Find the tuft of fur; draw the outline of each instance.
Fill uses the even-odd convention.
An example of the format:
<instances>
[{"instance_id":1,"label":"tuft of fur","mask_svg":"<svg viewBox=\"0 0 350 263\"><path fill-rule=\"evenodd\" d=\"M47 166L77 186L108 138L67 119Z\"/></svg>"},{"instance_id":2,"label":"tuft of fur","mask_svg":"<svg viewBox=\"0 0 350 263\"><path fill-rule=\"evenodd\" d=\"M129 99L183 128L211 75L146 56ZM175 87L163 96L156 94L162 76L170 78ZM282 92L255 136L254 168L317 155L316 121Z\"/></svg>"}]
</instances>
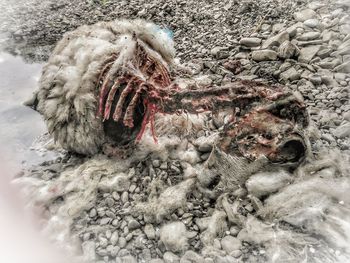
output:
<instances>
[{"instance_id":1,"label":"tuft of fur","mask_svg":"<svg viewBox=\"0 0 350 263\"><path fill-rule=\"evenodd\" d=\"M49 133L53 135L55 140L66 150L88 155L97 153L106 139L103 129L102 120L96 117L97 109L97 82L100 71L111 54L119 54L110 71L116 75L134 58L136 42L143 45L146 51L167 67L172 64L175 54L173 42L160 28L152 23L142 20L118 20L110 22L103 22L88 26L82 26L74 31L66 33L61 41L59 41L42 73L39 83L39 90L36 95L38 100L37 109L43 116L46 122Z\"/></svg>"}]
</instances>

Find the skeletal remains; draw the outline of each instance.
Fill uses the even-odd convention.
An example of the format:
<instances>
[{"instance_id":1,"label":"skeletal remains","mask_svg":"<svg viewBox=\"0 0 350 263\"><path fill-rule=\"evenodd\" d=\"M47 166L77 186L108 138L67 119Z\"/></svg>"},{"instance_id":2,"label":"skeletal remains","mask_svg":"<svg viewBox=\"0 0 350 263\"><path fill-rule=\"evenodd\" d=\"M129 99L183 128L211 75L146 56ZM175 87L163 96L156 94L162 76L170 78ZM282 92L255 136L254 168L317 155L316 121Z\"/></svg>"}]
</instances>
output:
<instances>
[{"instance_id":1,"label":"skeletal remains","mask_svg":"<svg viewBox=\"0 0 350 263\"><path fill-rule=\"evenodd\" d=\"M105 207L99 195L116 191L133 197L124 202L119 197L113 208L113 215L118 215L126 224L128 215L137 218L139 214L143 221L161 227L162 241L168 250L184 252L188 245L186 234L175 235L167 234L169 230L185 233L184 225L168 222L179 209L185 211L188 203L199 204L201 212L196 223L207 222L198 232L201 255L215 258L216 253L222 253L213 246L215 240L224 236L231 225L241 229L236 238L254 246L263 247L269 262L301 262L315 256L314 262L335 262L337 248L348 249L349 196L348 159L337 154L320 154L315 162L307 162L294 169L308 155L309 145L305 131L308 126L308 115L302 100L286 88L248 81L233 82L220 86L203 85L199 77L186 75L186 68L176 63L172 40L158 27L144 21L117 21L81 27L66 34L58 44L43 71L38 91L31 105L42 114L53 137L66 150L87 155L96 155L90 158L72 158L72 162L64 165L58 176L25 176L17 180L26 187L29 198L33 203L45 204L51 214L47 228L49 232L60 231L56 238L69 241L72 235L97 231L95 223L100 224L102 216L96 215L86 224L87 210ZM207 130L207 116L214 117L224 113L226 121ZM118 181L140 185L140 194L131 194L128 187L116 190ZM106 145L121 157L127 151L134 151L130 158L111 158L98 152L106 150ZM203 163L200 140L212 143L204 152L209 155ZM135 240L130 240L127 248L142 257L133 247L143 234L137 235L135 230ZM178 172L173 176L170 167L179 161ZM204 199L210 200L210 214L204 207ZM91 244L95 256L95 243L89 240L82 245ZM113 225L113 231L124 232ZM160 168L160 159L167 167ZM246 204L253 206L251 210L246 209ZM182 124L187 115L189 121ZM100 229L105 231L109 224ZM73 231L76 224L78 233ZM153 161L158 161L157 169ZM51 170L44 166L43 171Z\"/></svg>"},{"instance_id":2,"label":"skeletal remains","mask_svg":"<svg viewBox=\"0 0 350 263\"><path fill-rule=\"evenodd\" d=\"M141 20L127 21L102 22L91 26L83 26L72 32L67 33L57 45L44 69L40 82L40 88L36 96L35 108L44 116L49 131L62 147L70 151L85 154L96 154L105 143L112 143L117 147L127 147L140 140L149 123L155 141L154 121L156 113L160 119L162 114L174 114L180 112L187 112L191 114L198 114L209 111L216 113L230 108L233 113L230 121L220 133L220 139L217 143L218 148L227 153L234 153L253 160L265 155L271 162L282 163L290 162L297 163L304 158L307 148L307 142L302 132L308 124L308 118L305 106L300 99L287 89L250 81L233 82L223 86L204 86L193 84L190 78L180 78L182 68L174 61L175 54L172 41L166 32L153 24Z\"/></svg>"}]
</instances>

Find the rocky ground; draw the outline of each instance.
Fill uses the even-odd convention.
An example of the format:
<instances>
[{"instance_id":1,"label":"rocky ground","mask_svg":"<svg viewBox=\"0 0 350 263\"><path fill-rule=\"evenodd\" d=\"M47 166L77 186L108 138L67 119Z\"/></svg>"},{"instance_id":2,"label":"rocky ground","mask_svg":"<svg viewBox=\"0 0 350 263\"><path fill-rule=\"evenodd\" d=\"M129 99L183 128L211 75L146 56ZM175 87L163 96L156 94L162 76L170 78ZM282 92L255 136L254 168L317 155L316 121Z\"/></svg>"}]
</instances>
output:
<instances>
[{"instance_id":1,"label":"rocky ground","mask_svg":"<svg viewBox=\"0 0 350 263\"><path fill-rule=\"evenodd\" d=\"M277 262L296 262L307 257L306 262L341 262L341 255L346 254L346 249L331 242L337 231L319 232L319 228L326 228L326 223L308 223L307 216L298 214L295 218L278 217L283 209L271 208L271 204L279 200L289 209L302 204L280 197L284 193L303 187L310 192L298 193L299 200L316 189L298 185L301 181L291 179L291 173L258 173L240 190L217 199L196 187L191 177L191 169L198 168L208 157L212 147L204 143L194 143L192 149L182 152L178 149L166 149L166 156L161 155L160 151L126 163L115 164L113 160L101 155L91 159L72 156L46 163L33 169L30 174L44 185L54 186L71 194L50 196L47 214L58 214L69 211L69 233L77 236L86 260L105 262L257 262L274 261L274 248L280 248L285 240L291 251L277 255ZM318 161L310 172L305 166L298 172L305 174L313 172L314 176L309 182L319 183L333 189L333 181L324 181L332 174L340 180L348 173L346 159L349 154L350 120L350 105L348 100L350 81L350 4L346 1L234 1L152 1L145 3L138 1L102 1L61 1L57 3L46 1L19 2L15 5L2 1L7 23L1 23L0 31L5 38L2 44L11 52L23 54L29 58L46 59L55 42L67 31L80 25L121 17L132 18L139 17L149 19L173 31L179 58L197 74L207 74L209 82L220 84L230 80L241 79L257 80L286 85L305 98L314 127L310 134L312 141L312 151L319 156L322 151L332 149L339 153L335 156L329 155L330 162ZM336 206L325 206L335 201L337 207L341 205L345 216L349 207L341 193L327 196L325 189L322 195L314 195L314 199L320 198L322 209L332 209ZM303 237L303 243L289 240L286 231L292 230ZM77 172L81 177L80 186L72 183ZM282 194L271 195L277 190L290 184ZM73 200L76 207L67 207L66 200ZM272 210L277 221L268 220ZM303 235L310 234L314 240L305 240ZM265 218L264 227L257 227L264 223L255 218ZM206 137L206 132L202 131L197 137ZM305 218L302 225L296 218ZM343 184L336 187L341 192ZM264 180L271 183L264 186ZM230 211L239 216L235 218Z\"/></svg>"}]
</instances>

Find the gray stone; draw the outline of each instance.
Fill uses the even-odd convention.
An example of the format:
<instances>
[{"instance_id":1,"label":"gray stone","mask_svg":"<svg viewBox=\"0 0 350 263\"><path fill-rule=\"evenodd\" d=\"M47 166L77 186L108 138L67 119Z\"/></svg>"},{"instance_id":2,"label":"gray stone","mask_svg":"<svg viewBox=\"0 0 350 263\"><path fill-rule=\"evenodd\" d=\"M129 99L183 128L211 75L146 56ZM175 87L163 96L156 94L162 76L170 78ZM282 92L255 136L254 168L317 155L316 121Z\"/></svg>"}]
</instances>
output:
<instances>
[{"instance_id":1,"label":"gray stone","mask_svg":"<svg viewBox=\"0 0 350 263\"><path fill-rule=\"evenodd\" d=\"M286 59L291 58L299 54L300 51L299 51L298 47L294 44L287 40L280 45L278 49L278 56L281 58Z\"/></svg>"},{"instance_id":2,"label":"gray stone","mask_svg":"<svg viewBox=\"0 0 350 263\"><path fill-rule=\"evenodd\" d=\"M103 217L100 221L100 225L106 225L113 219L106 217L104 219Z\"/></svg>"},{"instance_id":3,"label":"gray stone","mask_svg":"<svg viewBox=\"0 0 350 263\"><path fill-rule=\"evenodd\" d=\"M175 254L171 252L168 251L164 253L163 258L164 262L167 263L179 263L180 261L180 257Z\"/></svg>"},{"instance_id":4,"label":"gray stone","mask_svg":"<svg viewBox=\"0 0 350 263\"><path fill-rule=\"evenodd\" d=\"M266 49L274 46L278 46L282 44L284 42L289 40L289 33L286 31L282 31L282 32L278 34L275 36L271 37L264 42L262 46L263 49Z\"/></svg>"},{"instance_id":5,"label":"gray stone","mask_svg":"<svg viewBox=\"0 0 350 263\"><path fill-rule=\"evenodd\" d=\"M261 40L262 39L253 37L251 38L242 38L239 43L244 46L249 47L256 47L260 45L261 44Z\"/></svg>"},{"instance_id":6,"label":"gray stone","mask_svg":"<svg viewBox=\"0 0 350 263\"><path fill-rule=\"evenodd\" d=\"M158 168L160 165L160 160L157 159L152 161L152 165L156 168Z\"/></svg>"},{"instance_id":7,"label":"gray stone","mask_svg":"<svg viewBox=\"0 0 350 263\"><path fill-rule=\"evenodd\" d=\"M322 83L322 81L321 76L320 76L316 74L314 76L313 74L310 78L309 76L309 80L310 80L312 84L317 85L321 85Z\"/></svg>"},{"instance_id":8,"label":"gray stone","mask_svg":"<svg viewBox=\"0 0 350 263\"><path fill-rule=\"evenodd\" d=\"M180 263L185 262L197 263L201 263L205 260L204 259L202 256L191 250L189 250L185 252L185 253L182 257L180 261Z\"/></svg>"},{"instance_id":9,"label":"gray stone","mask_svg":"<svg viewBox=\"0 0 350 263\"><path fill-rule=\"evenodd\" d=\"M320 23L318 19L309 19L303 22L305 26L312 28L316 28L320 26Z\"/></svg>"},{"instance_id":10,"label":"gray stone","mask_svg":"<svg viewBox=\"0 0 350 263\"><path fill-rule=\"evenodd\" d=\"M335 73L336 72L343 73L350 73L350 61L346 61L348 62L343 63L340 65L334 68Z\"/></svg>"},{"instance_id":11,"label":"gray stone","mask_svg":"<svg viewBox=\"0 0 350 263\"><path fill-rule=\"evenodd\" d=\"M229 254L234 251L239 250L242 246L242 244L240 240L239 239L232 236L224 236L226 237L222 238L221 243L222 249L228 254Z\"/></svg>"},{"instance_id":12,"label":"gray stone","mask_svg":"<svg viewBox=\"0 0 350 263\"><path fill-rule=\"evenodd\" d=\"M300 73L298 73L294 67L292 67L287 70L281 73L280 76L283 79L287 81L292 81L300 79Z\"/></svg>"},{"instance_id":13,"label":"gray stone","mask_svg":"<svg viewBox=\"0 0 350 263\"><path fill-rule=\"evenodd\" d=\"M131 219L128 224L128 228L131 232L132 231L139 228L140 227L140 223L134 219Z\"/></svg>"},{"instance_id":14,"label":"gray stone","mask_svg":"<svg viewBox=\"0 0 350 263\"><path fill-rule=\"evenodd\" d=\"M118 241L118 245L120 248L124 248L126 246L127 242L125 238L124 237L120 237Z\"/></svg>"},{"instance_id":15,"label":"gray stone","mask_svg":"<svg viewBox=\"0 0 350 263\"><path fill-rule=\"evenodd\" d=\"M344 120L350 121L350 111L348 112L344 112L343 115Z\"/></svg>"},{"instance_id":16,"label":"gray stone","mask_svg":"<svg viewBox=\"0 0 350 263\"><path fill-rule=\"evenodd\" d=\"M316 45L318 46L311 46L305 47L300 50L300 52L299 56L298 61L302 63L309 63L314 57L317 54L321 47L321 46Z\"/></svg>"},{"instance_id":17,"label":"gray stone","mask_svg":"<svg viewBox=\"0 0 350 263\"><path fill-rule=\"evenodd\" d=\"M294 16L295 20L302 22L303 22L309 19L315 18L317 15L317 14L314 10L310 9L306 9L302 10L298 12L294 13Z\"/></svg>"},{"instance_id":18,"label":"gray stone","mask_svg":"<svg viewBox=\"0 0 350 263\"><path fill-rule=\"evenodd\" d=\"M329 57L332 52L332 50L328 48L324 48L326 49L322 49L317 53L317 57L318 56L322 59L327 58L325 57Z\"/></svg>"},{"instance_id":19,"label":"gray stone","mask_svg":"<svg viewBox=\"0 0 350 263\"><path fill-rule=\"evenodd\" d=\"M152 259L149 261L147 262L152 263L164 263L164 260L163 260L159 258L155 258L157 259Z\"/></svg>"},{"instance_id":20,"label":"gray stone","mask_svg":"<svg viewBox=\"0 0 350 263\"><path fill-rule=\"evenodd\" d=\"M230 234L233 236L235 236L239 233L240 229L236 226L231 226L229 232L230 230Z\"/></svg>"},{"instance_id":21,"label":"gray stone","mask_svg":"<svg viewBox=\"0 0 350 263\"><path fill-rule=\"evenodd\" d=\"M272 50L257 50L252 52L252 58L253 60L258 62L263 61L267 61L276 60L277 58L277 52L276 52Z\"/></svg>"},{"instance_id":22,"label":"gray stone","mask_svg":"<svg viewBox=\"0 0 350 263\"><path fill-rule=\"evenodd\" d=\"M89 217L92 218L94 218L97 214L97 210L94 208L92 208L89 213Z\"/></svg>"},{"instance_id":23,"label":"gray stone","mask_svg":"<svg viewBox=\"0 0 350 263\"><path fill-rule=\"evenodd\" d=\"M340 126L339 126L334 130L333 131L333 135L338 138L342 138L349 137L350 135L350 124L349 122L345 122L345 123Z\"/></svg>"},{"instance_id":24,"label":"gray stone","mask_svg":"<svg viewBox=\"0 0 350 263\"><path fill-rule=\"evenodd\" d=\"M304 25L300 22L297 23L287 28L286 31L289 35L291 37L295 37L297 33L297 29L300 28L304 27L302 26Z\"/></svg>"},{"instance_id":25,"label":"gray stone","mask_svg":"<svg viewBox=\"0 0 350 263\"><path fill-rule=\"evenodd\" d=\"M152 240L156 238L156 233L154 228L153 225L150 224L146 224L144 228L144 231L147 237L147 238Z\"/></svg>"},{"instance_id":26,"label":"gray stone","mask_svg":"<svg viewBox=\"0 0 350 263\"><path fill-rule=\"evenodd\" d=\"M299 37L297 39L301 41L307 41L316 39L320 37L322 33L313 31L311 32L307 32L303 34Z\"/></svg>"},{"instance_id":27,"label":"gray stone","mask_svg":"<svg viewBox=\"0 0 350 263\"><path fill-rule=\"evenodd\" d=\"M118 243L119 236L118 231L114 231L112 234L111 238L110 239L111 244L114 246Z\"/></svg>"}]
</instances>

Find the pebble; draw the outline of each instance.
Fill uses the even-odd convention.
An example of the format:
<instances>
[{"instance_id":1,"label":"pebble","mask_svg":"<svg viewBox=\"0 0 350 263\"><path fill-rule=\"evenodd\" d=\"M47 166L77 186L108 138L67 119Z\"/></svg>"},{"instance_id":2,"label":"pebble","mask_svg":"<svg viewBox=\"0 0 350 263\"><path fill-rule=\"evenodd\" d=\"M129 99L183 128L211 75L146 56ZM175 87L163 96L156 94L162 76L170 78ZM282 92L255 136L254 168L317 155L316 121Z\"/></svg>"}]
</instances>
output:
<instances>
[{"instance_id":1,"label":"pebble","mask_svg":"<svg viewBox=\"0 0 350 263\"><path fill-rule=\"evenodd\" d=\"M167 263L179 263L180 261L180 257L175 254L171 252L168 251L164 253L163 258L164 262Z\"/></svg>"},{"instance_id":2,"label":"pebble","mask_svg":"<svg viewBox=\"0 0 350 263\"><path fill-rule=\"evenodd\" d=\"M334 69L335 72L344 73L350 73L350 61L347 61L336 67Z\"/></svg>"},{"instance_id":3,"label":"pebble","mask_svg":"<svg viewBox=\"0 0 350 263\"><path fill-rule=\"evenodd\" d=\"M127 203L129 199L128 192L124 191L126 192L123 192L121 196L121 200L123 204Z\"/></svg>"},{"instance_id":4,"label":"pebble","mask_svg":"<svg viewBox=\"0 0 350 263\"><path fill-rule=\"evenodd\" d=\"M200 263L204 262L204 258L202 256L191 250L187 250L189 251L186 251L184 255L182 257L180 262L187 262L196 263Z\"/></svg>"},{"instance_id":5,"label":"pebble","mask_svg":"<svg viewBox=\"0 0 350 263\"><path fill-rule=\"evenodd\" d=\"M92 218L93 218L97 216L97 210L94 208L92 208L89 213L89 217Z\"/></svg>"},{"instance_id":6,"label":"pebble","mask_svg":"<svg viewBox=\"0 0 350 263\"><path fill-rule=\"evenodd\" d=\"M287 80L292 81L300 79L300 73L298 73L296 69L293 67L290 68L280 74L280 76L283 80L287 81L289 81Z\"/></svg>"},{"instance_id":7,"label":"pebble","mask_svg":"<svg viewBox=\"0 0 350 263\"><path fill-rule=\"evenodd\" d=\"M114 246L118 243L119 235L117 230L113 232L110 239L111 244Z\"/></svg>"},{"instance_id":8,"label":"pebble","mask_svg":"<svg viewBox=\"0 0 350 263\"><path fill-rule=\"evenodd\" d=\"M317 15L317 14L314 10L310 9L305 9L303 10L302 10L298 12L294 13L294 16L295 20L300 21L298 22L303 22L309 19L315 18Z\"/></svg>"},{"instance_id":9,"label":"pebble","mask_svg":"<svg viewBox=\"0 0 350 263\"><path fill-rule=\"evenodd\" d=\"M262 48L265 49L270 48L274 46L278 46L282 44L284 42L289 40L289 33L286 31L282 31L282 32L268 39L263 43Z\"/></svg>"},{"instance_id":10,"label":"pebble","mask_svg":"<svg viewBox=\"0 0 350 263\"><path fill-rule=\"evenodd\" d=\"M252 52L252 58L253 60L258 62L263 61L267 61L276 60L277 58L277 52L276 52L272 50L257 50Z\"/></svg>"},{"instance_id":11,"label":"pebble","mask_svg":"<svg viewBox=\"0 0 350 263\"><path fill-rule=\"evenodd\" d=\"M154 225L148 224L146 224L144 228L144 231L147 237L147 238L152 240L156 239L156 232L153 226Z\"/></svg>"},{"instance_id":12,"label":"pebble","mask_svg":"<svg viewBox=\"0 0 350 263\"><path fill-rule=\"evenodd\" d=\"M124 248L126 246L127 242L125 238L124 237L120 237L118 241L118 245L120 248Z\"/></svg>"},{"instance_id":13,"label":"pebble","mask_svg":"<svg viewBox=\"0 0 350 263\"><path fill-rule=\"evenodd\" d=\"M334 136L338 138L342 138L349 137L350 135L350 122L345 122L345 123L341 125L334 130L332 131L334 132L332 132Z\"/></svg>"},{"instance_id":14,"label":"pebble","mask_svg":"<svg viewBox=\"0 0 350 263\"><path fill-rule=\"evenodd\" d=\"M278 49L278 55L280 58L287 59L291 58L299 54L300 51L299 51L298 47L294 44L287 40L280 45Z\"/></svg>"},{"instance_id":15,"label":"pebble","mask_svg":"<svg viewBox=\"0 0 350 263\"><path fill-rule=\"evenodd\" d=\"M304 63L309 63L319 51L321 47L322 46L315 45L317 46L311 46L305 47L300 50L300 52L299 56L298 61Z\"/></svg>"},{"instance_id":16,"label":"pebble","mask_svg":"<svg viewBox=\"0 0 350 263\"><path fill-rule=\"evenodd\" d=\"M134 219L131 219L128 224L128 228L131 232L132 231L139 228L140 227L140 223Z\"/></svg>"},{"instance_id":17,"label":"pebble","mask_svg":"<svg viewBox=\"0 0 350 263\"><path fill-rule=\"evenodd\" d=\"M239 43L244 46L249 47L256 47L260 45L261 43L261 39L259 38L252 37L254 38L242 38Z\"/></svg>"},{"instance_id":18,"label":"pebble","mask_svg":"<svg viewBox=\"0 0 350 263\"><path fill-rule=\"evenodd\" d=\"M221 245L224 251L226 251L227 254L229 254L234 251L239 250L241 249L242 245L241 241L239 239L232 236L225 236L221 241Z\"/></svg>"},{"instance_id":19,"label":"pebble","mask_svg":"<svg viewBox=\"0 0 350 263\"><path fill-rule=\"evenodd\" d=\"M312 28L316 28L320 26L320 23L318 19L309 19L303 22L305 26Z\"/></svg>"},{"instance_id":20,"label":"pebble","mask_svg":"<svg viewBox=\"0 0 350 263\"><path fill-rule=\"evenodd\" d=\"M301 41L304 41L313 40L318 38L322 35L320 34L322 33L313 31L311 32L307 32L303 34L299 37L297 39Z\"/></svg>"}]
</instances>

